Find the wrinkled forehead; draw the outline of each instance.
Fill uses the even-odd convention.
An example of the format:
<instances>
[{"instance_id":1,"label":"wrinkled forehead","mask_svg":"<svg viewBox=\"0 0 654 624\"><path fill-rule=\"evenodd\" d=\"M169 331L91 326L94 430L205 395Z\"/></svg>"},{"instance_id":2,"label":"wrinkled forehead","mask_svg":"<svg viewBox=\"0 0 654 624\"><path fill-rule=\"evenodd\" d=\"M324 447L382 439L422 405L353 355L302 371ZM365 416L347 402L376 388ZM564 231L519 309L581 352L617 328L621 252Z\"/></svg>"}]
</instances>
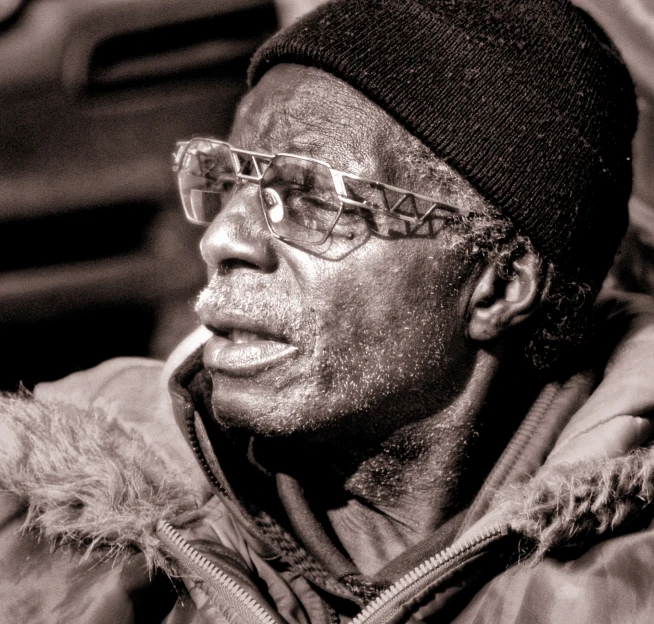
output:
<instances>
[{"instance_id":1,"label":"wrinkled forehead","mask_svg":"<svg viewBox=\"0 0 654 624\"><path fill-rule=\"evenodd\" d=\"M348 84L327 73L315 68L285 64L273 67L245 97L238 108L230 139L233 144L243 148L274 153L289 152L327 160L332 166L354 173L369 175L392 174L394 154L399 146L398 132L405 130L393 127L394 121L376 105Z\"/></svg>"}]
</instances>

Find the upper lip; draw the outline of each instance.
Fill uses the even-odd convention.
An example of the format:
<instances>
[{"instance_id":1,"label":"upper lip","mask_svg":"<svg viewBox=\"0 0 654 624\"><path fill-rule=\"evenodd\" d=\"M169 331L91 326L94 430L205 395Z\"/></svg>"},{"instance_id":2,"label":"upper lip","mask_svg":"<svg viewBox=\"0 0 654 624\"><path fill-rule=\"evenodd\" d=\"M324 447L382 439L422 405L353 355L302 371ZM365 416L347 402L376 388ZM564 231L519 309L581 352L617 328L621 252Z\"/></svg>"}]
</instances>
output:
<instances>
[{"instance_id":1,"label":"upper lip","mask_svg":"<svg viewBox=\"0 0 654 624\"><path fill-rule=\"evenodd\" d=\"M278 342L289 342L283 332L276 328L271 327L272 323L258 321L236 312L224 311L217 312L206 310L200 310L199 315L201 322L210 330L216 334L226 337L229 332L233 330L239 330L255 334L265 340L270 340Z\"/></svg>"}]
</instances>

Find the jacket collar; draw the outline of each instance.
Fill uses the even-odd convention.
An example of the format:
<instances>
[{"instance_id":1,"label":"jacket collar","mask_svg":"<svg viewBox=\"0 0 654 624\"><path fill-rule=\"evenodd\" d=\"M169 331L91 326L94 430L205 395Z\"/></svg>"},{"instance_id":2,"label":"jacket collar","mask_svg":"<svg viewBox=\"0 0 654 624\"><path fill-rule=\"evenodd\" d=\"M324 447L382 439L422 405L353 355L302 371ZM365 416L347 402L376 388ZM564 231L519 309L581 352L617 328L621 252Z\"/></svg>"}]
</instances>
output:
<instances>
[{"instance_id":1,"label":"jacket collar","mask_svg":"<svg viewBox=\"0 0 654 624\"><path fill-rule=\"evenodd\" d=\"M587 372L578 374L563 383L551 383L545 386L488 477L462 523L457 535L458 542L500 519L531 541L541 556L548 550L569 546L573 534L577 543L594 540L598 532L607 534L626 524L654 499L654 494L645 482L650 472L654 475L654 453L645 448L609 461L602 453L600 444L597 456L572 467L547 459L572 416L589 395L594 385L594 376ZM202 364L200 348L182 363L169 381L177 422L211 483L260 541L279 555L316 584L337 595L356 599L349 590L331 576L322 565L298 543L279 503L274 484L247 461L248 439L229 436L218 430L210 414L211 379ZM629 498L630 504L624 507L611 489L617 478L623 486L619 496ZM272 493L254 502L247 494L248 490ZM566 457L574 456L574 447L568 444ZM560 513L562 509L578 511L566 514ZM546 499L547 505L536 503ZM583 436L578 443L587 443Z\"/></svg>"},{"instance_id":2,"label":"jacket collar","mask_svg":"<svg viewBox=\"0 0 654 624\"><path fill-rule=\"evenodd\" d=\"M249 439L241 435L230 435L221 430L210 415L211 379L202 362L202 346L181 363L169 380L169 385L176 421L211 484L235 517L252 537L261 551L282 558L297 572L331 594L363 604L364 599L356 596L344 585L336 579L309 553L296 540L277 497L274 480L256 467L248 458ZM258 493L256 501L247 495L251 492Z\"/></svg>"}]
</instances>

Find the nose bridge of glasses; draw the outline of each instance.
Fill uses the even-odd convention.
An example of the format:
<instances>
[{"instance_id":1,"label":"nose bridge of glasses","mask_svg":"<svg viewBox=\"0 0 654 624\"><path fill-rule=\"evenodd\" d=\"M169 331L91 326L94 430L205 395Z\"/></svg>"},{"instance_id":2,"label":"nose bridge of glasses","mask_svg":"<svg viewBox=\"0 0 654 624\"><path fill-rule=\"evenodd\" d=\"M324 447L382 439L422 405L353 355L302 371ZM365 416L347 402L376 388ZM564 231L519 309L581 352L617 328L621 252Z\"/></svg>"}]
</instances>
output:
<instances>
[{"instance_id":1,"label":"nose bridge of glasses","mask_svg":"<svg viewBox=\"0 0 654 624\"><path fill-rule=\"evenodd\" d=\"M227 144L229 148L231 159L237 178L248 181L257 182L262 178L265 171L274 157L271 155L239 149Z\"/></svg>"}]
</instances>

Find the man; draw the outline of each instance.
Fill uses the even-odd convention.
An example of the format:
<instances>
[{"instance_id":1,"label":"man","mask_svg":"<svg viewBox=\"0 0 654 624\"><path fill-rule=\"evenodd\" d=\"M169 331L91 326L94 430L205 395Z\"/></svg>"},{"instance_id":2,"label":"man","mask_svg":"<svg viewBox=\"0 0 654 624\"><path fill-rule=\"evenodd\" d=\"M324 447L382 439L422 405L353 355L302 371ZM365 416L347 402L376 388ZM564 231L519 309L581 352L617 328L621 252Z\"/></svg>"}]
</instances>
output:
<instances>
[{"instance_id":1,"label":"man","mask_svg":"<svg viewBox=\"0 0 654 624\"><path fill-rule=\"evenodd\" d=\"M0 468L6 498L0 544L8 571L0 586L6 621L127 622L367 622L432 621L480 622L623 621L650 621L652 458L649 448L648 389L641 383L625 400L612 376L649 363L651 320L642 312L621 341L598 395L584 404L594 383L590 369L602 366L612 324L625 319L616 300L596 312L609 318L600 338L589 342L590 310L625 228L635 110L632 84L617 55L594 24L564 1L472 3L341 0L325 6L268 42L257 54L250 71L251 90L239 107L229 142L200 138L179 144L175 164L186 216L208 226L200 247L211 279L196 303L207 341L185 359L169 381L175 416L188 446L170 428L169 407L159 384L160 366L146 361L117 361L37 390L37 399L9 397L4 402L7 449Z\"/></svg>"}]
</instances>

